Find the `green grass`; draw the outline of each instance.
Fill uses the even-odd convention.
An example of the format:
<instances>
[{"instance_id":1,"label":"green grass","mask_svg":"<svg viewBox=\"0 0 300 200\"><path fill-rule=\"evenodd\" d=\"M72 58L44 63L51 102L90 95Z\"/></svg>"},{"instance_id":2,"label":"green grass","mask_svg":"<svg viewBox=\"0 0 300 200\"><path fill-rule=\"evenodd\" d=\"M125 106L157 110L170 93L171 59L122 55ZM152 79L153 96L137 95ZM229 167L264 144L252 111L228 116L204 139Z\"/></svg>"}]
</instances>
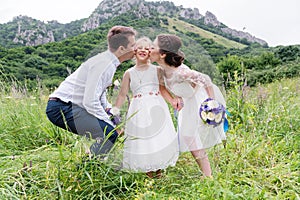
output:
<instances>
[{"instance_id":1,"label":"green grass","mask_svg":"<svg viewBox=\"0 0 300 200\"><path fill-rule=\"evenodd\" d=\"M235 48L242 49L248 46L226 38L222 36L212 33L201 28L195 26L186 22L179 20L175 20L171 18L168 18L169 28L169 30L171 33L174 25L176 28L184 33L189 32L197 33L198 34L202 37L207 39L211 39L215 41L217 43L227 48Z\"/></svg>"},{"instance_id":2,"label":"green grass","mask_svg":"<svg viewBox=\"0 0 300 200\"><path fill-rule=\"evenodd\" d=\"M300 78L277 81L271 84L250 88L239 85L227 92L228 107L231 114L229 118L230 126L226 148L219 146L212 148L209 152L214 178L200 180L201 173L189 153L182 153L175 167L168 168L161 179L149 179L143 174L126 172L119 169L122 144L121 138L112 154L106 162L87 158L85 152L87 141L68 132L55 127L47 119L45 112L47 91L39 90L29 93L24 90L9 87L1 82L1 93L0 104L1 108L0 145L0 199L144 199L224 199L228 200L237 199L244 199L248 200L257 199L300 199L299 169L300 125Z\"/></svg>"}]
</instances>

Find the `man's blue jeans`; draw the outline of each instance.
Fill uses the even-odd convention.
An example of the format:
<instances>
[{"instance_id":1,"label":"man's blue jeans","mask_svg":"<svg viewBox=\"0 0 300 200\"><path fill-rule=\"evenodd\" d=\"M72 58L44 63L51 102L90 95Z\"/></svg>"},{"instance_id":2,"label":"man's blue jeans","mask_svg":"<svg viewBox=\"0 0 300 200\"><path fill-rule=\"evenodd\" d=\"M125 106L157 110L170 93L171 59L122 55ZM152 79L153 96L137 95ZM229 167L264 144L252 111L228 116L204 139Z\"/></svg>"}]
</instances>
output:
<instances>
[{"instance_id":1,"label":"man's blue jeans","mask_svg":"<svg viewBox=\"0 0 300 200\"><path fill-rule=\"evenodd\" d=\"M54 100L49 100L47 105L46 112L48 119L55 125L59 127L79 135L85 136L88 138L96 139L97 143L97 152L92 153L98 154L102 154L107 153L112 147L118 137L118 133L115 131L113 126L102 120L101 120L90 114L84 109L71 102L66 103L58 99Z\"/></svg>"}]
</instances>

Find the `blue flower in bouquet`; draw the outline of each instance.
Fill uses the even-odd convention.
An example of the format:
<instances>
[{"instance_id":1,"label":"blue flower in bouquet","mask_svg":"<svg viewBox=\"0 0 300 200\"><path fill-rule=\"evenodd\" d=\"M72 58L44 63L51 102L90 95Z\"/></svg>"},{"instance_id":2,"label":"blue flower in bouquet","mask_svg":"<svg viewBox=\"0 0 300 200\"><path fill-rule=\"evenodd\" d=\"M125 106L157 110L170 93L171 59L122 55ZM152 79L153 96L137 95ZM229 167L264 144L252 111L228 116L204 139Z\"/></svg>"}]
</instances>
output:
<instances>
[{"instance_id":1,"label":"blue flower in bouquet","mask_svg":"<svg viewBox=\"0 0 300 200\"><path fill-rule=\"evenodd\" d=\"M199 111L200 118L202 119L204 123L211 125L217 126L217 125L221 124L225 117L225 114L226 110L224 106L215 100L211 98L207 98L201 105Z\"/></svg>"}]
</instances>

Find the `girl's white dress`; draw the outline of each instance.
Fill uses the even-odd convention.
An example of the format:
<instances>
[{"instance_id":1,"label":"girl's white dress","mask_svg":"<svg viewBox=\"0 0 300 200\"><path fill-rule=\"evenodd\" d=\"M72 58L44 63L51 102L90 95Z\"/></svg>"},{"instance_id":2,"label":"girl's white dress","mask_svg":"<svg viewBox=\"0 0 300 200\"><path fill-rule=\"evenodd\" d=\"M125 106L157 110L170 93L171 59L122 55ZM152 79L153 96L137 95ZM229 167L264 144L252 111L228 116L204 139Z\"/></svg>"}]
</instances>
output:
<instances>
[{"instance_id":1,"label":"girl's white dress","mask_svg":"<svg viewBox=\"0 0 300 200\"><path fill-rule=\"evenodd\" d=\"M155 171L159 169L163 169L175 165L179 155L177 134L173 123L171 117L167 104L159 92L159 82L157 74L157 66L151 64L148 69L144 71L139 71L134 67L129 69L130 77L130 88L133 94L127 115L127 119L125 129L125 137L123 159L123 168L138 172L142 172Z\"/></svg>"},{"instance_id":2,"label":"girl's white dress","mask_svg":"<svg viewBox=\"0 0 300 200\"><path fill-rule=\"evenodd\" d=\"M217 101L226 107L226 103L224 98L219 88L211 82L211 79L206 75L191 69L183 64L176 69L169 78L164 77L166 87L173 93L177 96L182 97L184 105L180 112L179 110L178 119L179 148L181 152L182 152L208 148L220 143L224 140L226 140L226 136L224 130L224 126L223 122L215 128L211 125L204 124L200 117L199 112L200 106L203 101L208 98L207 93L205 89L206 86L213 86L214 94ZM194 85L195 87L191 86Z\"/></svg>"}]
</instances>

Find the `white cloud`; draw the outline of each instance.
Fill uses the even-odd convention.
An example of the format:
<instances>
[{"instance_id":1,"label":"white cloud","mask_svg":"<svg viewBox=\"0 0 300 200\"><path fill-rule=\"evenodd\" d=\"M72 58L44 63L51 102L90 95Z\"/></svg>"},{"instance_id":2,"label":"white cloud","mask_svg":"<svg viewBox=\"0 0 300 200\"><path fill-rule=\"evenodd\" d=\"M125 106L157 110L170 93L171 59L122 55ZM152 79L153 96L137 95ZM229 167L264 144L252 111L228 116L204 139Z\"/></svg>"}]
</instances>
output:
<instances>
[{"instance_id":1,"label":"white cloud","mask_svg":"<svg viewBox=\"0 0 300 200\"><path fill-rule=\"evenodd\" d=\"M0 9L0 23L5 23L12 20L14 16L25 15L43 21L47 21L56 20L62 23L67 23L75 20L89 17L92 12L94 11L101 1L97 0L50 0L52 1L46 0L1 0Z\"/></svg>"}]
</instances>

